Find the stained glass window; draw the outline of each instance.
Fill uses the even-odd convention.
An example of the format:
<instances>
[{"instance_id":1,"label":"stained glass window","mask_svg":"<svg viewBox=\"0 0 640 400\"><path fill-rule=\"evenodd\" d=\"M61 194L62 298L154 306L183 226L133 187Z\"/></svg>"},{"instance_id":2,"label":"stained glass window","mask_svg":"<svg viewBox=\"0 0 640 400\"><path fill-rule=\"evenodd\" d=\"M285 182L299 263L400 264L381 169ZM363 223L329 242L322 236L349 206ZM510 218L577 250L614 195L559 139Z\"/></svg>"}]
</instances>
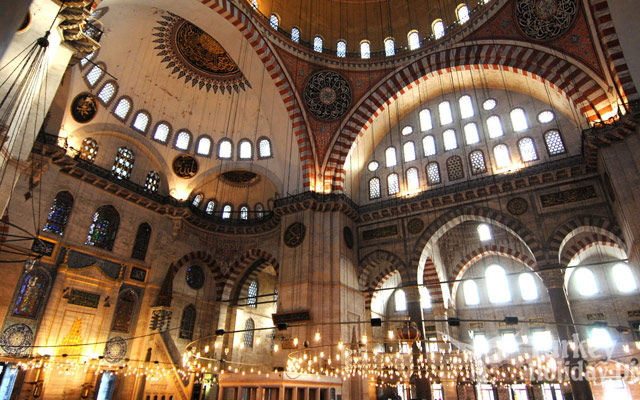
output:
<instances>
[{"instance_id":1,"label":"stained glass window","mask_svg":"<svg viewBox=\"0 0 640 400\"><path fill-rule=\"evenodd\" d=\"M395 42L393 38L388 38L384 41L385 55L386 56L391 56L395 55Z\"/></svg>"},{"instance_id":2,"label":"stained glass window","mask_svg":"<svg viewBox=\"0 0 640 400\"><path fill-rule=\"evenodd\" d=\"M230 140L226 139L223 139L219 142L218 147L218 157L222 159L230 159L232 154L232 145Z\"/></svg>"},{"instance_id":3,"label":"stained glass window","mask_svg":"<svg viewBox=\"0 0 640 400\"><path fill-rule=\"evenodd\" d=\"M113 320L112 331L129 332L136 303L136 295L132 290L128 290L119 296L114 316L114 322Z\"/></svg>"},{"instance_id":4,"label":"stained glass window","mask_svg":"<svg viewBox=\"0 0 640 400\"><path fill-rule=\"evenodd\" d=\"M232 206L228 204L223 207L222 215L222 219L229 219L231 218Z\"/></svg>"},{"instance_id":5,"label":"stained glass window","mask_svg":"<svg viewBox=\"0 0 640 400\"><path fill-rule=\"evenodd\" d=\"M436 40L437 39L442 38L445 34L445 27L443 21L439 19L439 20L434 21L432 25L432 30L434 35Z\"/></svg>"},{"instance_id":6,"label":"stained glass window","mask_svg":"<svg viewBox=\"0 0 640 400\"><path fill-rule=\"evenodd\" d=\"M264 208L262 204L261 203L257 203L254 208L256 213L256 218L263 218L264 214Z\"/></svg>"},{"instance_id":7,"label":"stained glass window","mask_svg":"<svg viewBox=\"0 0 640 400\"><path fill-rule=\"evenodd\" d=\"M449 124L453 122L453 118L451 106L449 102L448 101L444 101L439 104L438 108L440 120L441 125L445 125Z\"/></svg>"},{"instance_id":8,"label":"stained glass window","mask_svg":"<svg viewBox=\"0 0 640 400\"><path fill-rule=\"evenodd\" d=\"M518 141L518 146L523 163L524 162L528 162L533 161L538 159L537 153L533 139L529 137L525 137Z\"/></svg>"},{"instance_id":9,"label":"stained glass window","mask_svg":"<svg viewBox=\"0 0 640 400\"><path fill-rule=\"evenodd\" d=\"M464 173L462 161L460 157L456 155L451 157L446 160L446 165L448 176L450 181L453 181L464 178Z\"/></svg>"},{"instance_id":10,"label":"stained glass window","mask_svg":"<svg viewBox=\"0 0 640 400\"><path fill-rule=\"evenodd\" d=\"M43 231L60 235L61 237L64 233L64 230L68 221L69 216L73 206L74 200L72 195L68 191L63 191L58 193L54 199L45 225Z\"/></svg>"},{"instance_id":11,"label":"stained glass window","mask_svg":"<svg viewBox=\"0 0 640 400\"><path fill-rule=\"evenodd\" d=\"M463 24L469 20L469 12L468 8L466 4L460 4L457 9L456 12L458 18L459 24Z\"/></svg>"},{"instance_id":12,"label":"stained glass window","mask_svg":"<svg viewBox=\"0 0 640 400\"><path fill-rule=\"evenodd\" d=\"M240 209L240 218L244 220L248 220L248 207L246 206L241 206Z\"/></svg>"},{"instance_id":13,"label":"stained glass window","mask_svg":"<svg viewBox=\"0 0 640 400\"><path fill-rule=\"evenodd\" d=\"M300 39L300 32L299 28L295 27L294 26L291 30L291 40L296 43L298 43Z\"/></svg>"},{"instance_id":14,"label":"stained glass window","mask_svg":"<svg viewBox=\"0 0 640 400\"><path fill-rule=\"evenodd\" d=\"M102 103L106 106L110 105L109 104L116 92L116 88L115 84L111 81L109 81L104 84L98 94L98 97Z\"/></svg>"},{"instance_id":15,"label":"stained glass window","mask_svg":"<svg viewBox=\"0 0 640 400\"><path fill-rule=\"evenodd\" d=\"M432 118L431 113L429 109L422 109L419 114L419 118L420 128L422 132L424 132L433 128Z\"/></svg>"},{"instance_id":16,"label":"stained glass window","mask_svg":"<svg viewBox=\"0 0 640 400\"><path fill-rule=\"evenodd\" d=\"M346 57L347 51L347 45L345 41L344 40L340 40L337 42L336 49L336 55L341 58L342 58Z\"/></svg>"},{"instance_id":17,"label":"stained glass window","mask_svg":"<svg viewBox=\"0 0 640 400\"><path fill-rule=\"evenodd\" d=\"M131 257L132 258L140 260L144 260L146 256L152 230L149 224L145 222L139 225L133 246Z\"/></svg>"},{"instance_id":18,"label":"stained glass window","mask_svg":"<svg viewBox=\"0 0 640 400\"><path fill-rule=\"evenodd\" d=\"M547 148L550 155L555 155L565 153L565 149L563 141L559 131L555 130L552 130L545 133L544 137Z\"/></svg>"},{"instance_id":19,"label":"stained glass window","mask_svg":"<svg viewBox=\"0 0 640 400\"><path fill-rule=\"evenodd\" d=\"M185 275L185 279L189 287L195 290L199 290L204 286L205 276L204 270L198 265L193 265L188 267Z\"/></svg>"},{"instance_id":20,"label":"stained glass window","mask_svg":"<svg viewBox=\"0 0 640 400\"><path fill-rule=\"evenodd\" d=\"M400 190L399 185L399 178L397 174L393 173L387 176L388 195L393 195L398 194Z\"/></svg>"},{"instance_id":21,"label":"stained glass window","mask_svg":"<svg viewBox=\"0 0 640 400\"><path fill-rule=\"evenodd\" d=\"M30 318L36 318L40 305L44 299L48 285L48 278L41 270L34 269L23 277L18 295L12 315Z\"/></svg>"},{"instance_id":22,"label":"stained glass window","mask_svg":"<svg viewBox=\"0 0 640 400\"><path fill-rule=\"evenodd\" d=\"M167 140L171 130L169 125L165 123L159 123L156 127L155 131L154 132L153 139L163 143L166 143Z\"/></svg>"},{"instance_id":23,"label":"stained glass window","mask_svg":"<svg viewBox=\"0 0 640 400\"><path fill-rule=\"evenodd\" d=\"M179 131L176 137L174 146L177 149L185 151L189 149L190 144L191 140L191 135L189 132L182 130L183 131Z\"/></svg>"},{"instance_id":24,"label":"stained glass window","mask_svg":"<svg viewBox=\"0 0 640 400\"><path fill-rule=\"evenodd\" d=\"M99 208L94 215L93 219L85 244L101 248L108 250L112 250L116 235L118 230L120 217L114 206L107 205Z\"/></svg>"},{"instance_id":25,"label":"stained glass window","mask_svg":"<svg viewBox=\"0 0 640 400\"><path fill-rule=\"evenodd\" d=\"M459 100L460 114L463 119L469 118L475 116L471 96L467 95L463 95Z\"/></svg>"},{"instance_id":26,"label":"stained glass window","mask_svg":"<svg viewBox=\"0 0 640 400\"><path fill-rule=\"evenodd\" d=\"M420 46L420 40L418 31L414 30L415 31L411 31L408 35L408 39L409 49L412 50L418 49Z\"/></svg>"},{"instance_id":27,"label":"stained glass window","mask_svg":"<svg viewBox=\"0 0 640 400\"><path fill-rule=\"evenodd\" d=\"M273 29L277 30L279 25L279 19L277 15L275 14L271 14L270 19L270 25Z\"/></svg>"},{"instance_id":28,"label":"stained glass window","mask_svg":"<svg viewBox=\"0 0 640 400\"><path fill-rule=\"evenodd\" d=\"M198 140L196 147L196 154L206 156L210 155L212 144L212 143L211 139L205 136L206 137L200 137Z\"/></svg>"},{"instance_id":29,"label":"stained glass window","mask_svg":"<svg viewBox=\"0 0 640 400\"><path fill-rule=\"evenodd\" d=\"M196 316L196 310L194 306L190 304L183 309L181 320L179 334L179 338L185 339L192 340L194 331Z\"/></svg>"},{"instance_id":30,"label":"stained glass window","mask_svg":"<svg viewBox=\"0 0 640 400\"><path fill-rule=\"evenodd\" d=\"M406 173L407 183L407 189L411 191L416 190L420 188L419 176L418 169L414 167L408 169Z\"/></svg>"},{"instance_id":31,"label":"stained glass window","mask_svg":"<svg viewBox=\"0 0 640 400\"><path fill-rule=\"evenodd\" d=\"M243 335L243 341L244 347L249 348L253 348L254 331L252 330L256 327L255 326L253 319L249 318L245 323L244 327L245 331Z\"/></svg>"},{"instance_id":32,"label":"stained glass window","mask_svg":"<svg viewBox=\"0 0 640 400\"><path fill-rule=\"evenodd\" d=\"M469 159L471 166L471 172L475 175L483 173L487 171L485 159L484 154L481 150L474 150L469 155Z\"/></svg>"},{"instance_id":33,"label":"stained glass window","mask_svg":"<svg viewBox=\"0 0 640 400\"><path fill-rule=\"evenodd\" d=\"M98 149L98 145L96 141L92 138L85 138L82 142L80 151L79 158L85 161L92 162L94 161L97 154Z\"/></svg>"},{"instance_id":34,"label":"stained glass window","mask_svg":"<svg viewBox=\"0 0 640 400\"><path fill-rule=\"evenodd\" d=\"M132 105L131 101L126 98L121 98L116 105L116 106L113 111L114 115L119 119L124 121L127 118L132 107Z\"/></svg>"},{"instance_id":35,"label":"stained glass window","mask_svg":"<svg viewBox=\"0 0 640 400\"><path fill-rule=\"evenodd\" d=\"M381 197L380 179L376 177L370 179L369 184L369 198L372 199L376 199Z\"/></svg>"},{"instance_id":36,"label":"stained glass window","mask_svg":"<svg viewBox=\"0 0 640 400\"><path fill-rule=\"evenodd\" d=\"M247 297L247 303L250 307L255 308L257 307L258 293L258 284L257 280L252 280L248 288Z\"/></svg>"},{"instance_id":37,"label":"stained glass window","mask_svg":"<svg viewBox=\"0 0 640 400\"><path fill-rule=\"evenodd\" d=\"M313 42L313 47L314 51L319 52L321 53L323 50L323 41L322 37L318 36L315 36Z\"/></svg>"},{"instance_id":38,"label":"stained glass window","mask_svg":"<svg viewBox=\"0 0 640 400\"><path fill-rule=\"evenodd\" d=\"M361 58L364 59L369 59L371 54L370 47L370 43L367 41L362 41L360 44L360 48Z\"/></svg>"},{"instance_id":39,"label":"stained glass window","mask_svg":"<svg viewBox=\"0 0 640 400\"><path fill-rule=\"evenodd\" d=\"M415 146L414 142L411 141L407 142L403 145L404 158L404 162L408 162L413 161L416 159L416 155Z\"/></svg>"},{"instance_id":40,"label":"stained glass window","mask_svg":"<svg viewBox=\"0 0 640 400\"><path fill-rule=\"evenodd\" d=\"M263 159L272 157L271 144L270 140L266 138L261 138L258 142L258 144L259 158Z\"/></svg>"},{"instance_id":41,"label":"stained glass window","mask_svg":"<svg viewBox=\"0 0 640 400\"><path fill-rule=\"evenodd\" d=\"M126 147L120 147L115 158L112 168L111 172L119 179L126 179L130 178L131 172L134 164L135 158L134 154L132 150Z\"/></svg>"},{"instance_id":42,"label":"stained glass window","mask_svg":"<svg viewBox=\"0 0 640 400\"><path fill-rule=\"evenodd\" d=\"M212 215L214 211L215 207L215 202L211 200L211 201L208 202L206 206L205 211L207 214Z\"/></svg>"},{"instance_id":43,"label":"stained glass window","mask_svg":"<svg viewBox=\"0 0 640 400\"><path fill-rule=\"evenodd\" d=\"M158 191L160 178L158 171L152 170L147 174L144 187L149 192L154 193Z\"/></svg>"},{"instance_id":44,"label":"stained glass window","mask_svg":"<svg viewBox=\"0 0 640 400\"><path fill-rule=\"evenodd\" d=\"M470 145L478 143L480 141L478 129L476 123L472 122L468 123L464 126L464 128L465 138L467 145Z\"/></svg>"},{"instance_id":45,"label":"stained glass window","mask_svg":"<svg viewBox=\"0 0 640 400\"><path fill-rule=\"evenodd\" d=\"M440 175L439 166L437 162L430 162L426 167L426 171L429 185L433 185L441 183L441 179Z\"/></svg>"},{"instance_id":46,"label":"stained glass window","mask_svg":"<svg viewBox=\"0 0 640 400\"><path fill-rule=\"evenodd\" d=\"M198 207L203 198L203 195L201 194L197 194L193 199L192 204L194 207Z\"/></svg>"},{"instance_id":47,"label":"stained glass window","mask_svg":"<svg viewBox=\"0 0 640 400\"><path fill-rule=\"evenodd\" d=\"M425 157L429 157L434 155L438 152L437 151L434 135L428 135L423 138L422 144L423 142L423 149L424 155Z\"/></svg>"},{"instance_id":48,"label":"stained glass window","mask_svg":"<svg viewBox=\"0 0 640 400\"><path fill-rule=\"evenodd\" d=\"M149 114L145 112L138 112L135 117L133 121L132 126L133 128L142 133L146 133L150 118Z\"/></svg>"},{"instance_id":49,"label":"stained glass window","mask_svg":"<svg viewBox=\"0 0 640 400\"><path fill-rule=\"evenodd\" d=\"M250 141L245 139L240 141L238 150L239 152L239 159L246 160L251 159L252 157L252 145Z\"/></svg>"}]
</instances>

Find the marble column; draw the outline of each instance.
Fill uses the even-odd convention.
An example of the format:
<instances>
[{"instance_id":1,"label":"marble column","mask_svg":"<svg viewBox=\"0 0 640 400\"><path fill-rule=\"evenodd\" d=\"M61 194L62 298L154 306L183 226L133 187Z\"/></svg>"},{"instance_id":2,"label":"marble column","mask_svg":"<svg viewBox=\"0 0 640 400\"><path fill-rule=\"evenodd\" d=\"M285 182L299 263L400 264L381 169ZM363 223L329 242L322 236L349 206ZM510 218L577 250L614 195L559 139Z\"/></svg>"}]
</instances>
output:
<instances>
[{"instance_id":1,"label":"marble column","mask_svg":"<svg viewBox=\"0 0 640 400\"><path fill-rule=\"evenodd\" d=\"M425 338L425 334L422 308L420 300L420 293L417 286L409 286L404 289L407 301L407 311L412 325L415 324L419 331L421 340ZM422 400L431 400L431 390L429 380L425 377L420 377L419 360L420 356L426 353L427 344L423 342L421 350L415 342L412 347L412 349L416 389L416 398Z\"/></svg>"}]
</instances>

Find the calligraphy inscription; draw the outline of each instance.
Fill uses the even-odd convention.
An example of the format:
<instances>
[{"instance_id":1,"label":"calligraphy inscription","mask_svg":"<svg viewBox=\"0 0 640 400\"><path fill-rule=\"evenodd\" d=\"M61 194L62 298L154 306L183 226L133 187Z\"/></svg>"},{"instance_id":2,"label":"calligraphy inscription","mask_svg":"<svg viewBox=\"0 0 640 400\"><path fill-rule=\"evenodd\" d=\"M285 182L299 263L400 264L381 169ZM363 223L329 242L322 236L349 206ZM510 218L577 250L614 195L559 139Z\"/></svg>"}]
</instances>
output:
<instances>
[{"instance_id":1,"label":"calligraphy inscription","mask_svg":"<svg viewBox=\"0 0 640 400\"><path fill-rule=\"evenodd\" d=\"M173 162L173 170L175 174L179 177L187 179L191 178L197 174L198 170L198 165L197 160L193 157L189 155L184 154L175 158Z\"/></svg>"},{"instance_id":2,"label":"calligraphy inscription","mask_svg":"<svg viewBox=\"0 0 640 400\"><path fill-rule=\"evenodd\" d=\"M587 186L574 189L567 190L555 193L545 194L540 196L542 207L547 207L586 200L597 197L597 194L593 186Z\"/></svg>"}]
</instances>

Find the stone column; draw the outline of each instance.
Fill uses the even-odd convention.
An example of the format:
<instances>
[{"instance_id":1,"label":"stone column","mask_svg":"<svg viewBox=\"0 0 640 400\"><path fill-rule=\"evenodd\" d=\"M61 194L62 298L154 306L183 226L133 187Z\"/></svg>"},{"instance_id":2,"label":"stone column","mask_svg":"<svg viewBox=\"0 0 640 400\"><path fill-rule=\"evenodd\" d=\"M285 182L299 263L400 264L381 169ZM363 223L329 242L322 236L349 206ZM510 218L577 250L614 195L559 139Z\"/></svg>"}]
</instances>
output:
<instances>
[{"instance_id":1,"label":"stone column","mask_svg":"<svg viewBox=\"0 0 640 400\"><path fill-rule=\"evenodd\" d=\"M425 332L424 328L422 308L420 300L420 293L418 287L413 285L404 289L407 301L407 311L412 325L415 324L419 331L421 340L425 339ZM422 349L418 348L417 342L413 344L412 349L416 389L416 393L417 399L424 400L431 400L431 390L429 382L426 377L420 377L420 370L418 364L420 356L425 354L428 344L423 342Z\"/></svg>"},{"instance_id":2,"label":"stone column","mask_svg":"<svg viewBox=\"0 0 640 400\"><path fill-rule=\"evenodd\" d=\"M568 300L564 285L564 270L560 269L553 269L545 272L545 267L541 267L540 275L544 282L548 292L554 320L559 325L556 325L559 340L564 344L578 337L574 326L574 322ZM571 391L575 400L592 400L593 396L590 384L586 379L580 376L577 377L571 376ZM585 370L584 360L580 354L575 354L569 350L565 359L569 364L570 371L577 367L581 372ZM546 268L554 268L557 266L546 266Z\"/></svg>"}]
</instances>

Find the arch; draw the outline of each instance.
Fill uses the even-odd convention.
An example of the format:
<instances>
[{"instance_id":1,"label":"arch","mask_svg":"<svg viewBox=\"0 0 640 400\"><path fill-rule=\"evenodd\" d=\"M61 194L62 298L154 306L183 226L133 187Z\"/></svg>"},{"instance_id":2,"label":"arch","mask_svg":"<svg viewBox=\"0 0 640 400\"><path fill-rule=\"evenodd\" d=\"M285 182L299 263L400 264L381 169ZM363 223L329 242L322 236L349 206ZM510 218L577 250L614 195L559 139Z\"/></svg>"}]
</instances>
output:
<instances>
[{"instance_id":1,"label":"arch","mask_svg":"<svg viewBox=\"0 0 640 400\"><path fill-rule=\"evenodd\" d=\"M148 248L152 231L151 226L146 222L139 224L137 231L134 242L132 250L131 257L132 258L144 261Z\"/></svg>"},{"instance_id":2,"label":"arch","mask_svg":"<svg viewBox=\"0 0 640 400\"><path fill-rule=\"evenodd\" d=\"M253 248L248 251L234 262L228 274L225 278L221 294L221 299L226 300L236 299L241 296L239 294L248 292L248 287L252 279L256 279L258 274L264 270L267 266L272 265L277 275L279 274L279 263L273 255L261 249Z\"/></svg>"},{"instance_id":3,"label":"arch","mask_svg":"<svg viewBox=\"0 0 640 400\"><path fill-rule=\"evenodd\" d=\"M52 203L45 226L43 227L43 231L63 236L71 212L73 208L74 198L70 192L66 191L62 191L57 193Z\"/></svg>"},{"instance_id":4,"label":"arch","mask_svg":"<svg viewBox=\"0 0 640 400\"><path fill-rule=\"evenodd\" d=\"M363 257L359 262L359 270L358 279L360 290L370 290L374 289L383 283L383 278L394 271L399 271L402 281L408 284L415 281L407 267L405 262L397 255L387 250L376 250ZM369 309L371 304L372 292L368 292L365 296L365 306Z\"/></svg>"},{"instance_id":5,"label":"arch","mask_svg":"<svg viewBox=\"0 0 640 400\"><path fill-rule=\"evenodd\" d=\"M131 122L131 127L138 132L144 135L146 135L149 130L149 128L152 124L152 118L150 113L143 109L137 111L134 116Z\"/></svg>"},{"instance_id":6,"label":"arch","mask_svg":"<svg viewBox=\"0 0 640 400\"><path fill-rule=\"evenodd\" d=\"M565 245L561 254L560 255L560 261L561 265L568 265L572 262L574 258L580 255L590 249L596 247L608 247L617 249L626 252L624 247L615 241L604 235L600 234L593 234L592 236L582 237Z\"/></svg>"},{"instance_id":7,"label":"arch","mask_svg":"<svg viewBox=\"0 0 640 400\"><path fill-rule=\"evenodd\" d=\"M43 267L37 266L21 277L13 305L12 315L22 317L36 319L40 314L40 310L49 292L51 279L49 274Z\"/></svg>"},{"instance_id":8,"label":"arch","mask_svg":"<svg viewBox=\"0 0 640 400\"><path fill-rule=\"evenodd\" d=\"M193 304L189 304L184 308L181 316L179 334L179 338L185 339L192 340L195 326L196 318L196 309Z\"/></svg>"}]
</instances>

